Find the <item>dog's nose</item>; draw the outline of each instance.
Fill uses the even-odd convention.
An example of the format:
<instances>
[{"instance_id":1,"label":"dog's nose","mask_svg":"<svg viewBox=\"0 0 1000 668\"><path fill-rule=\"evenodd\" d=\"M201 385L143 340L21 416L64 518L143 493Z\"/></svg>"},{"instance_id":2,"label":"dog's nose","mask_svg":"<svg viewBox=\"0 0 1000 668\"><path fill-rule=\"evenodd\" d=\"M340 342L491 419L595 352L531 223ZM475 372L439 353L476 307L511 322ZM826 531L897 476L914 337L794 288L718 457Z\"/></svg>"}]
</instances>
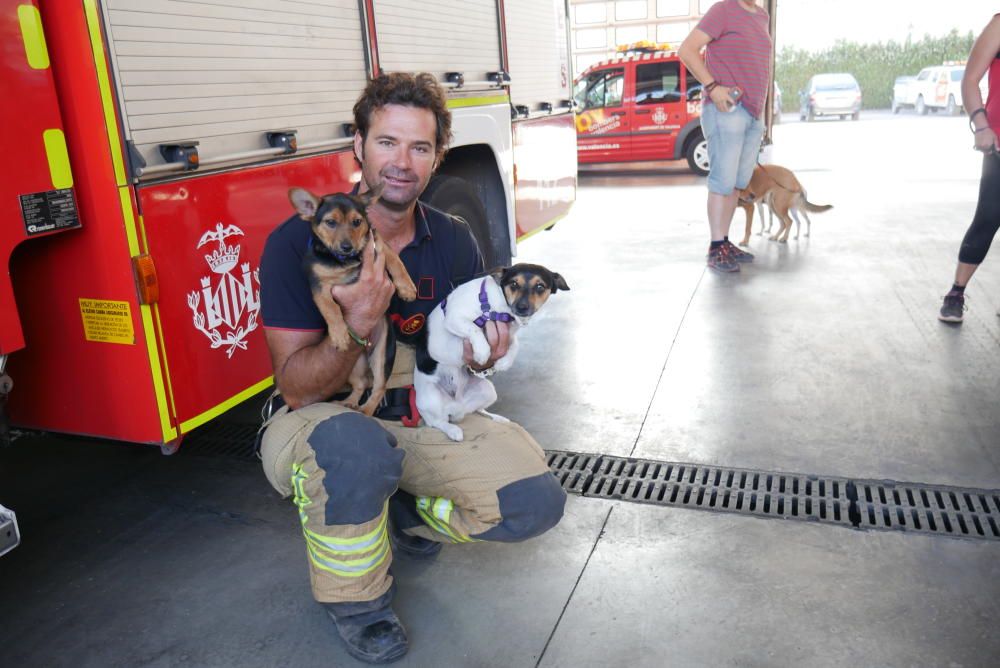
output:
<instances>
[{"instance_id":1,"label":"dog's nose","mask_svg":"<svg viewBox=\"0 0 1000 668\"><path fill-rule=\"evenodd\" d=\"M349 241L345 241L340 244L340 248L343 253L348 253L353 251L353 246Z\"/></svg>"},{"instance_id":2,"label":"dog's nose","mask_svg":"<svg viewBox=\"0 0 1000 668\"><path fill-rule=\"evenodd\" d=\"M518 316L525 316L530 314L531 309L530 305L517 303L514 308L515 312Z\"/></svg>"}]
</instances>

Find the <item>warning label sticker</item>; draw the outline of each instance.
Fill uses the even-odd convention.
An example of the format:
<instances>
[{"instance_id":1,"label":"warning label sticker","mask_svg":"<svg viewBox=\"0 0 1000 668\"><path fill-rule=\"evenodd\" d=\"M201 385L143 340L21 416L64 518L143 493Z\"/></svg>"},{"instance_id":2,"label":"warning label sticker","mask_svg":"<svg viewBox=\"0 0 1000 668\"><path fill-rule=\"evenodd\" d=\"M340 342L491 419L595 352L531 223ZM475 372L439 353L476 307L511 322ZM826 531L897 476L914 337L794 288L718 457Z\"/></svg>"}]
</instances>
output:
<instances>
[{"instance_id":1,"label":"warning label sticker","mask_svg":"<svg viewBox=\"0 0 1000 668\"><path fill-rule=\"evenodd\" d=\"M89 299L80 298L79 302L86 340L97 342L117 343L130 345L135 343L135 339L129 302Z\"/></svg>"}]
</instances>

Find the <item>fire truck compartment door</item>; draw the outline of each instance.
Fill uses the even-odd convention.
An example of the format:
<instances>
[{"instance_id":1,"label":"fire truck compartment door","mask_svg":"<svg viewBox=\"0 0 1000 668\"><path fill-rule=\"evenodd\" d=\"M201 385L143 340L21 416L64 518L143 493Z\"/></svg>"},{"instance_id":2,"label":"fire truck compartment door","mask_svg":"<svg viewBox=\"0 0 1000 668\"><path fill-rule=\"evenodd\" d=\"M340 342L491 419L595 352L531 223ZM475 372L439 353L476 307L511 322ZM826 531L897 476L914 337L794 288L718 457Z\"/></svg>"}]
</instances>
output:
<instances>
[{"instance_id":1,"label":"fire truck compartment door","mask_svg":"<svg viewBox=\"0 0 1000 668\"><path fill-rule=\"evenodd\" d=\"M443 82L448 72L462 72L466 83L460 90L484 88L488 73L501 70L500 49L500 30L496 0L438 0L434 2L421 3L410 0L378 0L374 5L375 29L378 40L379 63L383 71L429 72Z\"/></svg>"},{"instance_id":2,"label":"fire truck compartment door","mask_svg":"<svg viewBox=\"0 0 1000 668\"><path fill-rule=\"evenodd\" d=\"M566 25L565 4L563 0L505 0L504 5L508 55L511 78L510 94L512 103L516 106L527 106L532 112L537 111L542 103L551 103L553 113L571 111L562 104L571 98Z\"/></svg>"},{"instance_id":3,"label":"fire truck compartment door","mask_svg":"<svg viewBox=\"0 0 1000 668\"><path fill-rule=\"evenodd\" d=\"M292 11L291 3L125 0L102 2L111 64L114 71L125 132L149 167L164 164L158 145L197 140L200 162L268 148L266 132L296 129L299 148L344 136L342 125L352 120L352 107L365 83L367 74L359 2L339 0L313 0L306 11Z\"/></svg>"}]
</instances>

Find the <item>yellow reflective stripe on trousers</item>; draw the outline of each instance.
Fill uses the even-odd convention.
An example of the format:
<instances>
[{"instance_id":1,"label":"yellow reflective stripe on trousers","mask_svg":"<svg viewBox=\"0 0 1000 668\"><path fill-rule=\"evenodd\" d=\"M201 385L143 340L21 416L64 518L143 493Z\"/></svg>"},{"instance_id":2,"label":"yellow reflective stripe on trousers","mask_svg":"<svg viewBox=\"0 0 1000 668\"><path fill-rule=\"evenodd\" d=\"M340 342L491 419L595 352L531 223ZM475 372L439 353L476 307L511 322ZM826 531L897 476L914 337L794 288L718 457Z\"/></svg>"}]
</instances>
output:
<instances>
[{"instance_id":1,"label":"yellow reflective stripe on trousers","mask_svg":"<svg viewBox=\"0 0 1000 668\"><path fill-rule=\"evenodd\" d=\"M374 530L362 536L345 539L338 539L320 535L307 528L308 514L304 511L312 502L306 494L303 485L308 476L299 464L294 464L291 480L294 491L294 503L298 507L309 554L310 561L318 568L343 577L358 577L368 574L380 566L390 553L387 526L387 507L383 506L382 519ZM360 555L354 559L344 559L345 556ZM374 549L375 553L365 555Z\"/></svg>"},{"instance_id":2,"label":"yellow reflective stripe on trousers","mask_svg":"<svg viewBox=\"0 0 1000 668\"><path fill-rule=\"evenodd\" d=\"M454 505L450 500L438 497L417 497L417 512L428 526L458 543L472 542L471 538L464 536L452 528L448 523Z\"/></svg>"}]
</instances>

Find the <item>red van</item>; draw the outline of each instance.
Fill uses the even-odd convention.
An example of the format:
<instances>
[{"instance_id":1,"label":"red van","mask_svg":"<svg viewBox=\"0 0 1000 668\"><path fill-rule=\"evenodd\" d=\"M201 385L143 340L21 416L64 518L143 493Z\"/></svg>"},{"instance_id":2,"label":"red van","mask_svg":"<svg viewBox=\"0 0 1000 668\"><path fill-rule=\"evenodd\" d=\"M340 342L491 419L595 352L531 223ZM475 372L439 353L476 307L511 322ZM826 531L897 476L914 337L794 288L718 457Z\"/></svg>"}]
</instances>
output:
<instances>
[{"instance_id":1,"label":"red van","mask_svg":"<svg viewBox=\"0 0 1000 668\"><path fill-rule=\"evenodd\" d=\"M700 124L702 86L685 68L675 51L667 51L640 45L630 45L616 58L593 65L578 78L575 84L578 162L582 164L686 159L693 172L706 176L709 166L707 147Z\"/></svg>"}]
</instances>

